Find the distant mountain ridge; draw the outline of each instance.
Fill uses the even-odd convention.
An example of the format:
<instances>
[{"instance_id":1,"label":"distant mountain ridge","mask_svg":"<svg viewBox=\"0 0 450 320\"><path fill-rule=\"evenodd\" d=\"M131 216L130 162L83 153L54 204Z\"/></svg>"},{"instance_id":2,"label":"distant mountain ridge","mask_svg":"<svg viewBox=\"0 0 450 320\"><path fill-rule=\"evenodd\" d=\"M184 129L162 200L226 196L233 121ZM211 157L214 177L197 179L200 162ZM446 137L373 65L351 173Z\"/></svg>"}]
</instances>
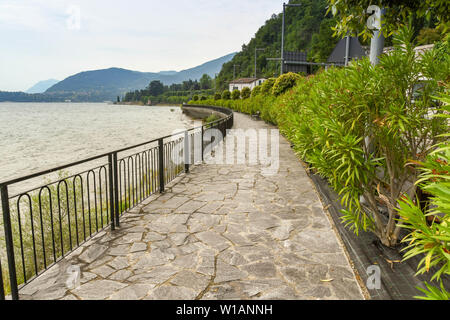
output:
<instances>
[{"instance_id":1,"label":"distant mountain ridge","mask_svg":"<svg viewBox=\"0 0 450 320\"><path fill-rule=\"evenodd\" d=\"M176 83L180 83L189 79L196 80L200 79L203 74L207 74L213 77L221 70L223 64L229 61L234 57L235 53L233 53L205 63L199 66L177 72L175 71L164 71L156 73L135 71L119 68L113 68L82 72L71 76L57 83L44 92L47 94L60 94L64 93L85 94L94 94L98 96L103 95L104 97L100 99L109 100L115 99L117 95L121 95L131 90L135 90L145 88L152 80L159 80L166 85Z\"/></svg>"},{"instance_id":2,"label":"distant mountain ridge","mask_svg":"<svg viewBox=\"0 0 450 320\"><path fill-rule=\"evenodd\" d=\"M98 70L80 72L54 84L42 93L6 92L0 90L0 101L35 102L55 102L69 100L76 102L92 102L115 101L117 96L121 96L129 91L142 89L148 86L151 81L155 80L159 80L166 85L183 82L190 79L195 80L199 80L203 74L207 74L212 77L221 70L223 64L231 60L236 53L232 53L220 58L209 61L196 67L184 70L178 72L169 70L156 73L134 71L121 68L113 68Z\"/></svg>"},{"instance_id":3,"label":"distant mountain ridge","mask_svg":"<svg viewBox=\"0 0 450 320\"><path fill-rule=\"evenodd\" d=\"M46 80L40 81L24 92L30 94L41 93L45 92L45 91L54 85L59 82L59 80L53 79L50 79Z\"/></svg>"}]
</instances>

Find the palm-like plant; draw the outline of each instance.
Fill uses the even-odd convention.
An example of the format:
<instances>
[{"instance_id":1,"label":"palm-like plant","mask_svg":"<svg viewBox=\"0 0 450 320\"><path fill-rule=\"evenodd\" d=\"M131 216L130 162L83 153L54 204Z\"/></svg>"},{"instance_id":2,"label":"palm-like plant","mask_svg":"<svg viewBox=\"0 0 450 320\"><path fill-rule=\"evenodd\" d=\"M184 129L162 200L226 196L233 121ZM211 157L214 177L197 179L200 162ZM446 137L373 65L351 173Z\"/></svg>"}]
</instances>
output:
<instances>
[{"instance_id":1,"label":"palm-like plant","mask_svg":"<svg viewBox=\"0 0 450 320\"><path fill-rule=\"evenodd\" d=\"M419 200L414 201L409 198L399 202L399 213L403 221L401 226L412 231L402 241L410 244L405 249L404 260L408 259L418 255L424 255L418 266L418 274L422 274L435 267L436 271L430 280L441 280L440 289L425 283L427 289L419 288L426 295L417 298L428 299L450 300L450 293L444 287L441 278L442 274L450 274L450 141L446 140L436 146L436 150L431 153L423 163L418 163L422 172L417 183L423 191L430 195L430 203L426 206L421 206ZM450 97L448 93L440 99L447 104L443 107L444 113L439 116L450 120ZM448 139L450 135L448 132L440 136Z\"/></svg>"}]
</instances>

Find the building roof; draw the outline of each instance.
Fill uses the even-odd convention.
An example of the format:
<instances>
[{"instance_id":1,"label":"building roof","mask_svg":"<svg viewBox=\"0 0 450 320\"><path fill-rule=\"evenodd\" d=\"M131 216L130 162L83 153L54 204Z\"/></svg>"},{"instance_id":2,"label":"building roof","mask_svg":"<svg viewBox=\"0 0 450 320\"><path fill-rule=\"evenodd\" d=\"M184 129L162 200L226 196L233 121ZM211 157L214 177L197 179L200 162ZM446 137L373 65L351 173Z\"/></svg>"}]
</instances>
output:
<instances>
[{"instance_id":1,"label":"building roof","mask_svg":"<svg viewBox=\"0 0 450 320\"><path fill-rule=\"evenodd\" d=\"M258 78L239 78L241 79L236 79L230 82L230 84L245 84L252 83L258 80Z\"/></svg>"},{"instance_id":2,"label":"building roof","mask_svg":"<svg viewBox=\"0 0 450 320\"><path fill-rule=\"evenodd\" d=\"M342 38L338 43L329 57L327 61L330 63L336 63L343 64L345 63L346 43L346 38ZM366 54L357 37L349 37L350 42L349 45L349 61L360 58L365 56Z\"/></svg>"}]
</instances>

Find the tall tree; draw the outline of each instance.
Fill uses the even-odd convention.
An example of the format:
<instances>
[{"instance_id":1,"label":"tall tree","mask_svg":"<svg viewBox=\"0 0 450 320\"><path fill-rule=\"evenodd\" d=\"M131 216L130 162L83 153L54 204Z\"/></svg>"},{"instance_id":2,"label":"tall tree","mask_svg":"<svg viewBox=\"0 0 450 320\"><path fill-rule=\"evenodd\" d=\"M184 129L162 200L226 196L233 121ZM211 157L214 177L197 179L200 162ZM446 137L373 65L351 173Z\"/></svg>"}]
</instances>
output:
<instances>
[{"instance_id":1,"label":"tall tree","mask_svg":"<svg viewBox=\"0 0 450 320\"><path fill-rule=\"evenodd\" d=\"M321 21L319 33L315 33L312 37L311 42L311 49L308 55L309 60L317 62L326 62L329 56L332 52L340 38L333 37L333 32L332 27L336 24L336 20L333 18L328 18Z\"/></svg>"},{"instance_id":2,"label":"tall tree","mask_svg":"<svg viewBox=\"0 0 450 320\"><path fill-rule=\"evenodd\" d=\"M164 86L162 82L158 80L155 80L151 82L148 87L149 94L153 96L157 96L163 94L164 92Z\"/></svg>"},{"instance_id":3,"label":"tall tree","mask_svg":"<svg viewBox=\"0 0 450 320\"><path fill-rule=\"evenodd\" d=\"M201 89L210 89L212 86L212 79L209 75L205 74L203 74L199 81Z\"/></svg>"}]
</instances>

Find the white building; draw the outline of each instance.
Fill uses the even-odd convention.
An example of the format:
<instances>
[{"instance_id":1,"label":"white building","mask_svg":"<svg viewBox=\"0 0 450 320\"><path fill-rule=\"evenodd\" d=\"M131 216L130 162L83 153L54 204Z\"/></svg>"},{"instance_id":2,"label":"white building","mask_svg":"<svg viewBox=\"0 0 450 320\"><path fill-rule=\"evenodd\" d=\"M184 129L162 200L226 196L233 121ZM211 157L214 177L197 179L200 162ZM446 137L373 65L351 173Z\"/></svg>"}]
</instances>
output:
<instances>
[{"instance_id":1,"label":"white building","mask_svg":"<svg viewBox=\"0 0 450 320\"><path fill-rule=\"evenodd\" d=\"M267 80L268 79L262 78L240 78L242 79L237 79L230 82L229 85L229 91L231 92L236 89L240 91L245 87L247 87L251 90L255 87L262 84L263 82Z\"/></svg>"}]
</instances>

